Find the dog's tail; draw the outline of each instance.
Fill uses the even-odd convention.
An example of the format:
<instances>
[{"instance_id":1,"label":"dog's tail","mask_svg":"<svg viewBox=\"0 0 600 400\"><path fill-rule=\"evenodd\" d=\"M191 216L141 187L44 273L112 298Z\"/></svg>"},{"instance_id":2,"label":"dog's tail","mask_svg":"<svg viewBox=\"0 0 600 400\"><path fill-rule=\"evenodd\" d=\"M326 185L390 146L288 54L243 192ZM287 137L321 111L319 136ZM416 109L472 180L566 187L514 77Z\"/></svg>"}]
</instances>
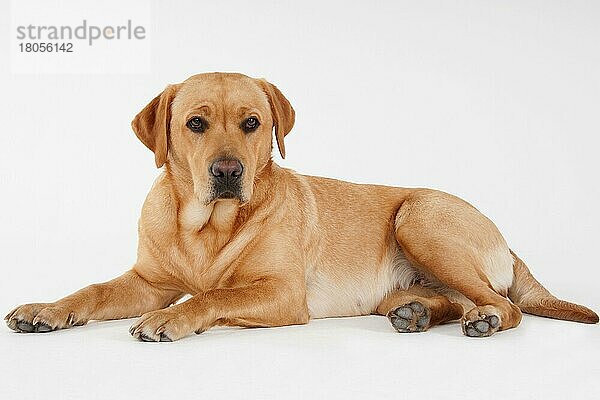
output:
<instances>
[{"instance_id":1,"label":"dog's tail","mask_svg":"<svg viewBox=\"0 0 600 400\"><path fill-rule=\"evenodd\" d=\"M525 264L515 253L511 251L515 261L513 266L514 276L513 283L509 290L508 295L511 300L525 313L552 318L592 324L599 322L599 317L595 312L583 306L558 299L554 296L535 279Z\"/></svg>"}]
</instances>

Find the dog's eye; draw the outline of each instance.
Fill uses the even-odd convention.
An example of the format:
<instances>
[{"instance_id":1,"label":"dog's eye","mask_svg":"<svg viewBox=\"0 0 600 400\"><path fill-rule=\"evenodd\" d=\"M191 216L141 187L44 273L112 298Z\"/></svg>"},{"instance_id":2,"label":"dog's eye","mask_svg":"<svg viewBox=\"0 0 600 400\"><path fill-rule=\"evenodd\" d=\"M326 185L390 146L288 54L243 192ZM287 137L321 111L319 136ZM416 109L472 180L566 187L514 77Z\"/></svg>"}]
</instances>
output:
<instances>
[{"instance_id":1,"label":"dog's eye","mask_svg":"<svg viewBox=\"0 0 600 400\"><path fill-rule=\"evenodd\" d=\"M251 132L255 130L259 127L260 123L256 117L249 117L242 122L241 126L243 130L247 133Z\"/></svg>"},{"instance_id":2,"label":"dog's eye","mask_svg":"<svg viewBox=\"0 0 600 400\"><path fill-rule=\"evenodd\" d=\"M193 117L187 122L186 126L192 131L196 133L200 133L204 132L207 127L207 123L203 118L199 117Z\"/></svg>"}]
</instances>

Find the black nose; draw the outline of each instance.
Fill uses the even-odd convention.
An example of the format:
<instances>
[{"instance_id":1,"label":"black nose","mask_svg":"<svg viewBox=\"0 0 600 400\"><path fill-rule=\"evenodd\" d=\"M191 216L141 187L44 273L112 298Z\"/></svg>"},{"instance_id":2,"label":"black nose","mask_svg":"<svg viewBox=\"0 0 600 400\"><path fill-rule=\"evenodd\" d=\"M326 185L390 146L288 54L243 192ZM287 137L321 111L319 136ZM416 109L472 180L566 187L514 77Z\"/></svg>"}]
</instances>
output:
<instances>
[{"instance_id":1,"label":"black nose","mask_svg":"<svg viewBox=\"0 0 600 400\"><path fill-rule=\"evenodd\" d=\"M243 167L240 161L236 159L219 159L211 164L210 170L211 174L216 178L222 180L237 180L241 176L243 171Z\"/></svg>"}]
</instances>

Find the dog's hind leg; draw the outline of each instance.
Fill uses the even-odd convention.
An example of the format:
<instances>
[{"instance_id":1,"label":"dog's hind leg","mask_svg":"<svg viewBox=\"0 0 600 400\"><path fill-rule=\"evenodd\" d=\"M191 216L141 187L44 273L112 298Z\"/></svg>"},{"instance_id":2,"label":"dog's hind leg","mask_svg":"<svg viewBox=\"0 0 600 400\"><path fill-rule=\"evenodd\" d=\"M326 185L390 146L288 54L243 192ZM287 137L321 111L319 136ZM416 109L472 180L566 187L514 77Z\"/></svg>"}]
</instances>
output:
<instances>
[{"instance_id":1,"label":"dog's hind leg","mask_svg":"<svg viewBox=\"0 0 600 400\"><path fill-rule=\"evenodd\" d=\"M504 330L518 326L521 319L521 310L506 298L507 293L512 284L514 260L506 243L498 230L492 222L470 205L462 200L445 193L431 190L419 189L407 197L397 212L395 223L395 236L407 259L414 265L443 285L459 292L475 304L474 308L466 312L462 319L462 327L465 335L476 337L488 336L499 330Z\"/></svg>"},{"instance_id":2,"label":"dog's hind leg","mask_svg":"<svg viewBox=\"0 0 600 400\"><path fill-rule=\"evenodd\" d=\"M430 289L415 284L406 290L396 290L388 294L382 301L377 308L377 313L388 317L393 327L399 332L404 333L421 332L426 330L433 326L461 318L463 314L463 310L462 306L456 303L452 303L448 298Z\"/></svg>"}]
</instances>

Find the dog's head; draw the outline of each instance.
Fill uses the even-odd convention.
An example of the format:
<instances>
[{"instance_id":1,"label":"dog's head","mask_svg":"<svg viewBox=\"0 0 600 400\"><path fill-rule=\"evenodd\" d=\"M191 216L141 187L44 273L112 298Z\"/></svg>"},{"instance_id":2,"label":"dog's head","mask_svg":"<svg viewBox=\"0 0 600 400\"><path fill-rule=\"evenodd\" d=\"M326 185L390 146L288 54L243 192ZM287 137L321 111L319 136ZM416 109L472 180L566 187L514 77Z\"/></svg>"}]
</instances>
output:
<instances>
[{"instance_id":1,"label":"dog's head","mask_svg":"<svg viewBox=\"0 0 600 400\"><path fill-rule=\"evenodd\" d=\"M161 167L166 163L175 170L189 178L198 199L206 204L223 199L233 199L243 203L248 202L252 194L255 179L271 157L273 128L281 156L285 157L284 138L293 127L295 114L289 102L275 86L264 80L254 79L240 74L220 73L196 74L180 84L170 85L156 97L133 119L132 126L135 134L154 153L157 167Z\"/></svg>"}]
</instances>

